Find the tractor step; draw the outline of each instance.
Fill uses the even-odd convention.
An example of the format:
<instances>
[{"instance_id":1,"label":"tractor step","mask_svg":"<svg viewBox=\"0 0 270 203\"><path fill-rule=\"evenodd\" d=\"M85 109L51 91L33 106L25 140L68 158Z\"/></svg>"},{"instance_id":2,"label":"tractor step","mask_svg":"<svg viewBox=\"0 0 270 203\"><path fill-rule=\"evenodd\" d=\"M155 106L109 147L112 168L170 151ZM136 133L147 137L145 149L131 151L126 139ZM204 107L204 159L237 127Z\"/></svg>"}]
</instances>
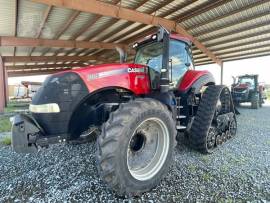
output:
<instances>
[{"instance_id":1,"label":"tractor step","mask_svg":"<svg viewBox=\"0 0 270 203\"><path fill-rule=\"evenodd\" d=\"M186 129L186 126L178 125L176 127L177 130L181 130Z\"/></svg>"},{"instance_id":2,"label":"tractor step","mask_svg":"<svg viewBox=\"0 0 270 203\"><path fill-rule=\"evenodd\" d=\"M182 119L187 117L184 115L180 115L175 117L178 119Z\"/></svg>"}]
</instances>

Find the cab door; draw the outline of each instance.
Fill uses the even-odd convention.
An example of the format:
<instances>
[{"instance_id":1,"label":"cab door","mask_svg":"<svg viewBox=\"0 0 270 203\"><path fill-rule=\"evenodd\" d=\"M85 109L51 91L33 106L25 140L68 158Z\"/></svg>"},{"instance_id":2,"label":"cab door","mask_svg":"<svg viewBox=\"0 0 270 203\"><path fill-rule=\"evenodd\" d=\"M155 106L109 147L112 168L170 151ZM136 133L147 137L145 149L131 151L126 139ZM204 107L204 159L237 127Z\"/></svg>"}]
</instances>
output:
<instances>
[{"instance_id":1,"label":"cab door","mask_svg":"<svg viewBox=\"0 0 270 203\"><path fill-rule=\"evenodd\" d=\"M190 55L188 52L188 50L189 48L187 44L181 41L175 40L171 40L170 43L169 60L170 58L169 65L169 70L171 83L171 87L176 88L178 87L184 75L187 71L187 70L191 69L193 65L192 62Z\"/></svg>"}]
</instances>

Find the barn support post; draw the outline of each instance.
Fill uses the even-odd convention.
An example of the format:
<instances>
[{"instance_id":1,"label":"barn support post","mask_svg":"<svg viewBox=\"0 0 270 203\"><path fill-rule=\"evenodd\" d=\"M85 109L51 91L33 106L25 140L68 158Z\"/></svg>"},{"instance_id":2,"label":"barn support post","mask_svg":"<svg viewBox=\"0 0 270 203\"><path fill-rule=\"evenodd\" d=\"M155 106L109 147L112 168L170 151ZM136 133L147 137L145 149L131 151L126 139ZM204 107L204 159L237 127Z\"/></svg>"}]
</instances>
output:
<instances>
[{"instance_id":1,"label":"barn support post","mask_svg":"<svg viewBox=\"0 0 270 203\"><path fill-rule=\"evenodd\" d=\"M6 90L7 92L6 87L6 80L5 78L6 76L4 64L2 57L0 55L0 113L3 113L4 111L4 109L7 104L6 95L7 95Z\"/></svg>"},{"instance_id":2,"label":"barn support post","mask_svg":"<svg viewBox=\"0 0 270 203\"><path fill-rule=\"evenodd\" d=\"M4 74L5 78L4 76L5 80L5 97L6 101L5 106L7 107L9 100L9 94L8 79L8 75L6 66L4 64Z\"/></svg>"},{"instance_id":3,"label":"barn support post","mask_svg":"<svg viewBox=\"0 0 270 203\"><path fill-rule=\"evenodd\" d=\"M220 77L221 77L220 80L220 84L223 85L223 70L224 72L223 67L223 63L224 65L223 61L220 65L221 70L220 74L221 72Z\"/></svg>"}]
</instances>

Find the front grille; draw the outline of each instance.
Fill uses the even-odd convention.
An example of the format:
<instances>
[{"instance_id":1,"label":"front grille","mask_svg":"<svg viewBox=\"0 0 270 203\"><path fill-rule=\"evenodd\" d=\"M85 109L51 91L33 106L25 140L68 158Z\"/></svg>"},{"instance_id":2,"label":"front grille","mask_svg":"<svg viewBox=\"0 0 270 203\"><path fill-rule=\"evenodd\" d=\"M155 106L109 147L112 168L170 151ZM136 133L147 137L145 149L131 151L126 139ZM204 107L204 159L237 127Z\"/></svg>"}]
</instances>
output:
<instances>
[{"instance_id":1,"label":"front grille","mask_svg":"<svg viewBox=\"0 0 270 203\"><path fill-rule=\"evenodd\" d=\"M57 103L60 108L60 113L32 113L34 117L40 125L43 128L47 135L52 135L63 134L67 133L69 121L74 110L84 97L88 95L88 90L80 76L75 73L69 72L53 75L47 78L43 85L36 94L33 99L32 104L37 105L42 104L53 103Z\"/></svg>"}]
</instances>

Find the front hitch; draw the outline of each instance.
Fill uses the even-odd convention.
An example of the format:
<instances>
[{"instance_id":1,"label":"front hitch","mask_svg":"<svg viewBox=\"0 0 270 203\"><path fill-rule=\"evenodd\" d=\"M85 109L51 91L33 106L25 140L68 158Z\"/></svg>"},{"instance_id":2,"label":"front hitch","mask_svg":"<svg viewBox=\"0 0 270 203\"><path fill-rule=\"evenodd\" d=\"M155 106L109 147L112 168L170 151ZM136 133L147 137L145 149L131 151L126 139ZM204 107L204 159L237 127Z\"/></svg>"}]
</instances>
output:
<instances>
[{"instance_id":1,"label":"front hitch","mask_svg":"<svg viewBox=\"0 0 270 203\"><path fill-rule=\"evenodd\" d=\"M15 152L20 153L34 153L38 151L37 145L35 143L36 139L41 132L42 130L30 116L23 114L19 114L14 117L12 128L12 147Z\"/></svg>"}]
</instances>

